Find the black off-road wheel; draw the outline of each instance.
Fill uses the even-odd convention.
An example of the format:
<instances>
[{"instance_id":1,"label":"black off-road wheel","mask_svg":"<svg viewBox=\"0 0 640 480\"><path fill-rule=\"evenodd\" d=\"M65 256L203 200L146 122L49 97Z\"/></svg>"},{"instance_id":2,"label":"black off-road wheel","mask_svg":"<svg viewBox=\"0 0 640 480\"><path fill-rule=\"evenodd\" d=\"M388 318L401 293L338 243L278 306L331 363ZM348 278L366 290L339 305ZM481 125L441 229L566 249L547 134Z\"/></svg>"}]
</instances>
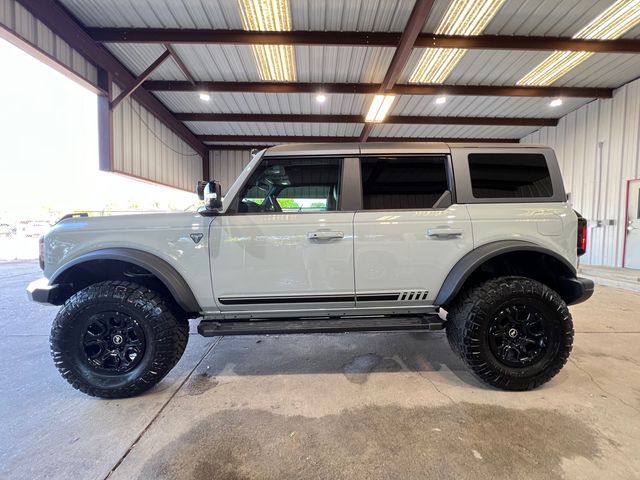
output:
<instances>
[{"instance_id":1,"label":"black off-road wheel","mask_svg":"<svg viewBox=\"0 0 640 480\"><path fill-rule=\"evenodd\" d=\"M91 396L107 398L121 398L135 396L153 387L174 367L181 357L187 345L189 329L188 320L179 314L171 302L150 289L126 281L106 281L94 284L74 294L63 306L53 322L50 340L51 352L56 366L64 378L75 388Z\"/></svg>"},{"instance_id":2,"label":"black off-road wheel","mask_svg":"<svg viewBox=\"0 0 640 480\"><path fill-rule=\"evenodd\" d=\"M522 277L510 276L492 279L463 291L455 300L448 311L446 329L450 345L475 375L488 384L501 389L517 391L531 390L549 381L560 371L567 361L572 348L574 330L571 316L565 303L556 292L540 282Z\"/></svg>"}]
</instances>

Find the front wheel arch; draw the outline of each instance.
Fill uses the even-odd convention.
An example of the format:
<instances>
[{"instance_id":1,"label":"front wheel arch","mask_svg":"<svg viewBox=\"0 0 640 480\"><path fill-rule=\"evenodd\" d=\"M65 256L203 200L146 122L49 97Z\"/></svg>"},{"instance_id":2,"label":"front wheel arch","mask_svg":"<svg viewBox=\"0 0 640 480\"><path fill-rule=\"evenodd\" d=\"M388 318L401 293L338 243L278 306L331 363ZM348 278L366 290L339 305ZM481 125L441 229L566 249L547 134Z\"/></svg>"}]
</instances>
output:
<instances>
[{"instance_id":1,"label":"front wheel arch","mask_svg":"<svg viewBox=\"0 0 640 480\"><path fill-rule=\"evenodd\" d=\"M75 293L94 283L110 280L131 280L169 295L180 308L187 314L199 314L201 308L190 287L180 273L172 266L164 260L148 252L127 248L111 248L93 251L82 255L63 265L50 277L49 284L60 286L58 295L55 299L55 304L61 305Z\"/></svg>"}]
</instances>

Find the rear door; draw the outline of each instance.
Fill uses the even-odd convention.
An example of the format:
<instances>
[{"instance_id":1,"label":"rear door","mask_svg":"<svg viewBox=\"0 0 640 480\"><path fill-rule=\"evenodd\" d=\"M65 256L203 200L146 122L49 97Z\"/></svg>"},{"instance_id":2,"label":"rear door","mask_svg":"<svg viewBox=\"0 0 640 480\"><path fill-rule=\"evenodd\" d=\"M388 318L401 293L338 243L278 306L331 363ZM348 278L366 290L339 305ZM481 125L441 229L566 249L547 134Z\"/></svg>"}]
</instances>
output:
<instances>
[{"instance_id":1,"label":"rear door","mask_svg":"<svg viewBox=\"0 0 640 480\"><path fill-rule=\"evenodd\" d=\"M473 243L471 227L466 206L453 204L450 163L448 155L414 155L404 156L383 155L361 157L362 209L355 214L354 225L356 306L389 308L424 306L432 304L449 271L460 258L472 249Z\"/></svg>"}]
</instances>

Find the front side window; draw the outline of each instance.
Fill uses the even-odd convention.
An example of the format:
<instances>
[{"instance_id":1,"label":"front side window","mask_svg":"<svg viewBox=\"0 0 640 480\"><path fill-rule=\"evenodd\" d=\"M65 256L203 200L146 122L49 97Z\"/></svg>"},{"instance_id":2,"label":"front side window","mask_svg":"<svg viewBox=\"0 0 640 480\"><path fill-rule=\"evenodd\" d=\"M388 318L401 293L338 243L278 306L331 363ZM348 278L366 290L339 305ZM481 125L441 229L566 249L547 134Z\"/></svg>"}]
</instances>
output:
<instances>
[{"instance_id":1,"label":"front side window","mask_svg":"<svg viewBox=\"0 0 640 480\"><path fill-rule=\"evenodd\" d=\"M480 199L511 198L548 198L553 196L553 189L550 175L544 154L518 153L479 153L477 154L469 154L468 158L471 183L473 196Z\"/></svg>"},{"instance_id":2,"label":"front side window","mask_svg":"<svg viewBox=\"0 0 640 480\"><path fill-rule=\"evenodd\" d=\"M240 196L238 208L238 213L311 212L334 211L339 209L341 166L342 161L338 159L270 159L266 158L258 167L245 186Z\"/></svg>"},{"instance_id":3,"label":"front side window","mask_svg":"<svg viewBox=\"0 0 640 480\"><path fill-rule=\"evenodd\" d=\"M363 209L368 210L407 209L431 209L448 189L446 169L446 156L396 157L388 157L361 158L361 171L363 195Z\"/></svg>"}]
</instances>

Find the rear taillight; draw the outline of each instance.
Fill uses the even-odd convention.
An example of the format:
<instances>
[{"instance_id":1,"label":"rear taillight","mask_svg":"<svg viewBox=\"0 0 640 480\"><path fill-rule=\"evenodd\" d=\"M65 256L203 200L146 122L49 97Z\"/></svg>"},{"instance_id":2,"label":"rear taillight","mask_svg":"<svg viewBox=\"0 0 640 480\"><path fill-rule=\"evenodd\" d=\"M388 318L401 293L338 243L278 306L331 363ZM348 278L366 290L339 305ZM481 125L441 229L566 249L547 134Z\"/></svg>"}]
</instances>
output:
<instances>
[{"instance_id":1,"label":"rear taillight","mask_svg":"<svg viewBox=\"0 0 640 480\"><path fill-rule=\"evenodd\" d=\"M39 264L41 269L44 270L45 265L44 256L44 235L39 236Z\"/></svg>"},{"instance_id":2,"label":"rear taillight","mask_svg":"<svg viewBox=\"0 0 640 480\"><path fill-rule=\"evenodd\" d=\"M587 245L587 219L578 216L577 246L577 255L580 256L586 253Z\"/></svg>"}]
</instances>

